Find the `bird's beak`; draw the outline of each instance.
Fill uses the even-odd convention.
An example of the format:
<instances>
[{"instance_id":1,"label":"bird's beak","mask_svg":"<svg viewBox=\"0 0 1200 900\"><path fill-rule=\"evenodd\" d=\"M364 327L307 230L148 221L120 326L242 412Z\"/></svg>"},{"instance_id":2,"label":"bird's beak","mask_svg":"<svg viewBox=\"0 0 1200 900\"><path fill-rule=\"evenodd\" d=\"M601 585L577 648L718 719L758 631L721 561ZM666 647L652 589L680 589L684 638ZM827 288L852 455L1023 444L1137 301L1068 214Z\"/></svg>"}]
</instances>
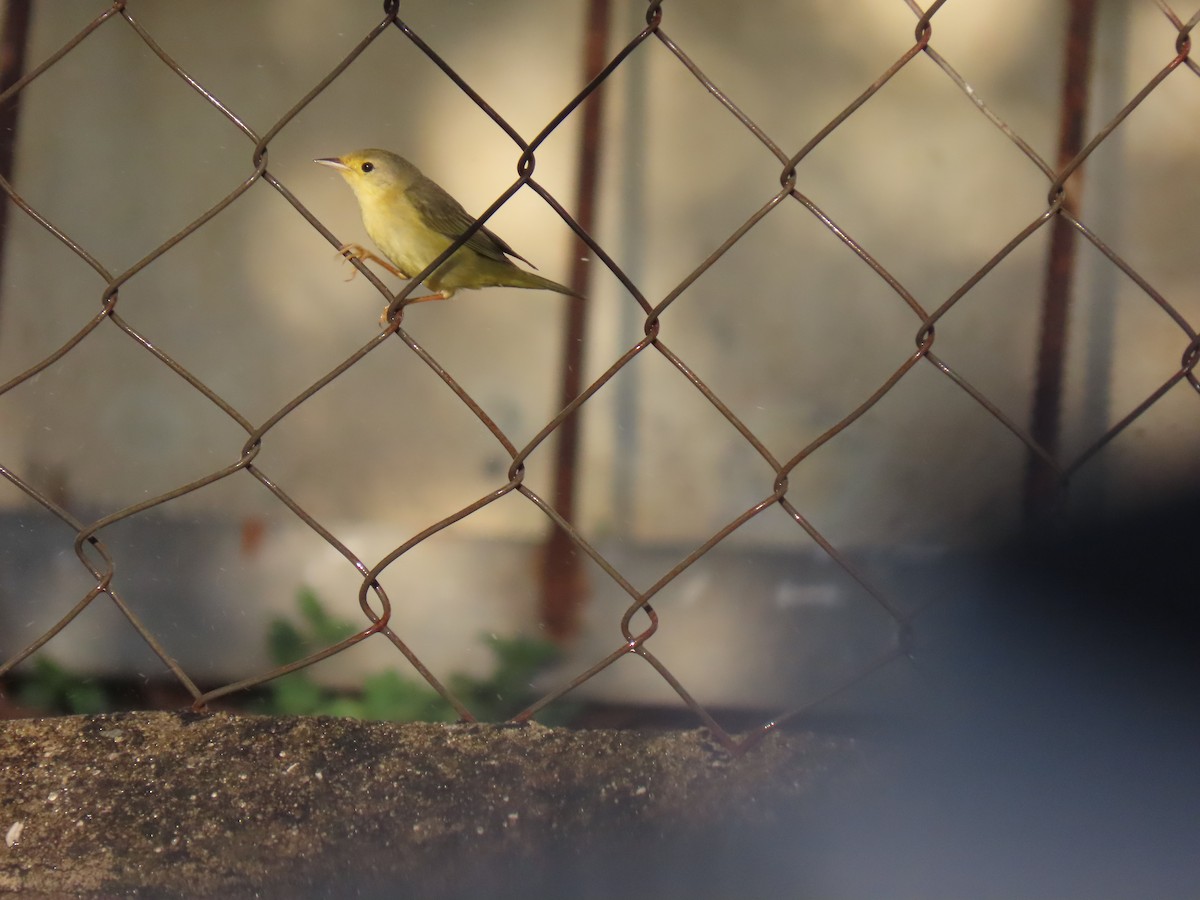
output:
<instances>
[{"instance_id":1,"label":"bird's beak","mask_svg":"<svg viewBox=\"0 0 1200 900\"><path fill-rule=\"evenodd\" d=\"M328 166L339 170L350 171L350 167L343 162L340 158L335 157L331 158L320 158L312 160L316 163Z\"/></svg>"}]
</instances>

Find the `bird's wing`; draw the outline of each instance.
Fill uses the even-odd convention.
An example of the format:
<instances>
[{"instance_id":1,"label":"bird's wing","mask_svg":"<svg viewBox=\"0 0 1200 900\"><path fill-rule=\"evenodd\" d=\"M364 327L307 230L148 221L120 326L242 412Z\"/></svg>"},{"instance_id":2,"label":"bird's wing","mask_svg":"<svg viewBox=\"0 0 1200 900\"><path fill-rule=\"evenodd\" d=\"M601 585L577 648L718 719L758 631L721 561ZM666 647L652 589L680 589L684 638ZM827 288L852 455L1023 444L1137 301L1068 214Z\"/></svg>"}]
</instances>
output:
<instances>
[{"instance_id":1,"label":"bird's wing","mask_svg":"<svg viewBox=\"0 0 1200 900\"><path fill-rule=\"evenodd\" d=\"M411 184L406 191L407 197L428 225L436 231L452 239L458 239L475 221L455 199L429 178L423 176ZM475 232L464 245L482 255L498 261L507 262L506 255L533 265L515 251L503 240L484 226Z\"/></svg>"}]
</instances>

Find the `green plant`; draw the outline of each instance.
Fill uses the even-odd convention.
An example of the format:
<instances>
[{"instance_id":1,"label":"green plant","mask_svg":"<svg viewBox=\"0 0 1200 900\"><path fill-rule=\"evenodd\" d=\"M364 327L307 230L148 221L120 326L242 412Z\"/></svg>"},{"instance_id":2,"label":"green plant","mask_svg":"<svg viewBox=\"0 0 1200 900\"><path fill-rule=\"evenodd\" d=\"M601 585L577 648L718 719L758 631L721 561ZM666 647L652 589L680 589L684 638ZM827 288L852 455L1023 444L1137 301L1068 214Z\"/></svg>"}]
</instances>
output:
<instances>
[{"instance_id":1,"label":"green plant","mask_svg":"<svg viewBox=\"0 0 1200 900\"><path fill-rule=\"evenodd\" d=\"M103 688L92 679L73 673L47 657L41 656L33 660L32 671L17 690L17 701L24 706L48 712L62 714L90 714L108 711L112 708L112 703Z\"/></svg>"},{"instance_id":2,"label":"green plant","mask_svg":"<svg viewBox=\"0 0 1200 900\"><path fill-rule=\"evenodd\" d=\"M484 635L483 640L492 648L496 666L488 677L480 678L454 673L449 677L449 687L480 720L487 721L501 721L511 718L536 700L539 695L532 687L534 679L559 658L559 648L551 642L527 637L506 638L495 635ZM564 724L578 715L578 704L559 702L538 713L537 719L544 724Z\"/></svg>"},{"instance_id":3,"label":"green plant","mask_svg":"<svg viewBox=\"0 0 1200 900\"><path fill-rule=\"evenodd\" d=\"M392 669L364 678L361 695L348 695L318 684L306 671L293 672L273 680L267 686L268 695L258 708L262 712L291 715L324 715L386 721L457 721L459 715L436 691L419 679L406 677ZM484 679L453 672L447 680L448 687L482 721L501 721L513 717L538 697L532 686L533 679L559 656L557 646L547 641L523 637L505 638L489 634L483 638L492 650L496 661L492 672ZM329 615L312 589L302 588L297 596L300 624L276 618L269 627L267 641L270 656L277 665L285 665L351 636L358 630L353 624ZM576 714L577 706L560 702L537 717L547 725L566 722Z\"/></svg>"}]
</instances>

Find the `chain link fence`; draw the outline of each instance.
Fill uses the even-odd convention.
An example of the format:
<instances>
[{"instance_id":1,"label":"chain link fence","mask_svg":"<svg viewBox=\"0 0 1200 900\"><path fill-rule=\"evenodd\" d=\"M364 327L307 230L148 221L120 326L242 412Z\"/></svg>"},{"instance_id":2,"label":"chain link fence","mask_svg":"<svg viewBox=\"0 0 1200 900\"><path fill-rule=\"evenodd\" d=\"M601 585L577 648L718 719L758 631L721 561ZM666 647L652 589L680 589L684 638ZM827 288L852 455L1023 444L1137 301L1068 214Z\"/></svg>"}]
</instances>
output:
<instances>
[{"instance_id":1,"label":"chain link fence","mask_svg":"<svg viewBox=\"0 0 1200 900\"><path fill-rule=\"evenodd\" d=\"M199 707L370 643L398 652L468 722L475 716L419 643L470 643L480 629L437 589L413 586L410 561L471 521L525 543L522 550L491 540L434 561L436 585L499 566L521 585L517 619L540 619L552 637L604 636L572 657L572 668L514 719L523 721L638 658L635 678L666 688L728 747L740 747L699 674L817 653L832 662L819 678L784 670L740 706L765 707L758 736L904 656L913 622L930 598L879 562L877 550L928 539L909 517L941 527L943 539L994 515L1001 525L1056 507L1069 481L1085 503L1103 490L1121 493L1124 463L1116 447L1167 431L1144 451L1166 474L1193 469L1199 339L1194 273L1127 256L1102 198L1090 216L1088 165L1129 175L1129 156L1104 157L1138 126L1137 112L1170 92L1175 104L1195 110L1200 67L1188 56L1198 14L1142 3L1128 72L1106 95L1095 59L1095 10L1078 2L1064 21L1038 4L1012 11L986 79L1000 85L1031 52L1042 91L1004 104L986 101L958 40L999 26L946 3L905 3L857 21L849 10L792 11L776 28L747 12L662 4L549 14L413 7L392 0L368 22L365 6L259 8L269 32L240 21L236 6L210 6L207 14L117 1L48 52L0 95L0 109L21 111L15 169L2 173L8 197L0 375L4 498L13 535L3 565L22 585L79 585L16 597L10 580L0 677L91 626L86 614L110 604ZM344 287L334 249L360 234L351 198L313 158L392 140L486 223L558 278L548 246L565 248L572 286L588 299L461 294L449 303L405 308L422 275L395 291L357 261L362 278ZM227 588L206 569L207 544L228 539L200 526L165 537L161 515L237 508L233 556L273 570L260 582L286 594L314 557L335 554L356 585L360 631L291 664L215 679L181 659L227 640L228 630L252 633L253 592L200 608L202 633L163 635L196 582ZM836 584L837 612L864 626L871 636L839 646L823 631L816 647L795 619L767 618L735 639L675 594L703 566L727 616L821 606L822 585ZM1156 235L1187 235L1190 186L1165 177L1139 196L1132 226ZM252 45L294 48L327 68L305 93L281 50L260 83L221 64ZM1125 368L1112 357L1132 347L1094 332L1119 308L1154 333ZM377 553L359 517L402 506L400 521ZM378 299L349 310L341 298L375 290L386 305L386 327L346 350L378 314ZM1160 132L1145 137L1164 172L1191 171ZM302 522L308 538L276 545L263 559L264 529ZM165 232L158 197L176 192L192 212ZM183 464L164 463L156 431L178 429ZM32 516L53 536L30 550L17 538ZM755 581L755 568L789 567L783 592ZM157 404L192 419L204 435L161 421ZM476 180L504 187L475 205L462 196ZM106 82L124 102L89 101L89 82ZM672 629L696 661L658 650ZM586 59L584 87L560 83L578 56ZM903 483L905 492L888 502L861 485ZM790 68L828 71L830 91L819 78L777 79ZM22 143L32 127L74 149ZM401 143L419 132L434 156L423 160ZM419 66L418 91L388 67ZM1067 299L1088 291L1092 303L1067 317ZM168 135L162 145L143 142L146 121ZM439 147L470 161L437 169ZM952 232L932 240L925 213ZM150 72L159 95L137 89Z\"/></svg>"}]
</instances>

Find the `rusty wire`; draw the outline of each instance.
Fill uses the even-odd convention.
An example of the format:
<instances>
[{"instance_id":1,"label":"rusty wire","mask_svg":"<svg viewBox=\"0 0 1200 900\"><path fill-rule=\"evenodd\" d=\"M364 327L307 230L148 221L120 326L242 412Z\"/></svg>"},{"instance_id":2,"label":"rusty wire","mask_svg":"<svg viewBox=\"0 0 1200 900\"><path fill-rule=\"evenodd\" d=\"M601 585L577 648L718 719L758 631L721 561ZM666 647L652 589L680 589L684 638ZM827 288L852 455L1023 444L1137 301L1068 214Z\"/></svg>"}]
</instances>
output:
<instances>
[{"instance_id":1,"label":"rusty wire","mask_svg":"<svg viewBox=\"0 0 1200 900\"><path fill-rule=\"evenodd\" d=\"M1 395L60 361L99 327L113 327L201 394L245 433L245 440L222 466L200 478L90 522L78 520L0 459L0 475L55 517L74 537L75 552L95 584L55 625L0 666L2 676L44 646L101 595L112 601L201 709L212 700L300 669L381 634L466 721L473 721L472 711L442 684L391 625L391 603L378 578L387 568L428 538L510 494L519 494L541 512L559 538L555 551L584 553L629 599L617 623L622 636L605 655L514 717L523 722L628 654L642 658L728 749L738 750L825 698L804 698L741 739L727 731L650 648L661 623L651 601L688 568L765 510L778 507L876 602L894 626L894 641L880 657L847 676L830 695L870 675L906 653L914 611L906 612L862 572L809 520L789 489L789 476L822 446L852 426L919 365L928 364L1008 430L1049 473L1056 488L1182 380L1200 393L1200 339L1192 325L1139 273L1086 227L1067 180L1150 93L1178 67L1200 74L1189 53L1199 13L1184 21L1162 0L1153 0L1178 32L1174 48L1158 73L1098 132L1054 166L1043 160L932 46L940 0L926 9L904 0L915 17L913 43L833 119L791 152L748 116L666 31L668 3L649 2L643 29L617 37L618 46L593 77L531 140L526 140L400 16L399 0L386 1L383 13L348 55L261 135L185 70L138 21L125 0L117 0L57 51L0 95L0 108L12 107L21 91L101 27L128 27L169 69L238 130L251 147L249 172L233 190L126 271L114 274L19 195L5 176L0 185L13 203L92 268L104 283L94 317L62 346L0 386ZM387 328L260 423L256 424L125 320L118 311L120 288L231 205L259 180L265 182L334 247L341 243L269 169L270 142L374 43L394 29L409 40L507 135L519 153L516 178L455 243L395 295L359 260L353 263L389 301ZM807 210L884 283L914 318L913 352L851 411L785 460L775 457L765 443L661 336L661 316L670 305L688 302L683 293L761 221L790 200ZM300 660L204 692L133 612L114 585L116 562L101 537L108 527L240 472L256 480L362 575L358 598L365 624L356 634ZM649 40L662 45L730 116L731 127L745 128L779 164L777 185L765 185L761 205L708 256L658 301L647 296L590 233L590 218L582 223L535 177L537 149L558 126L605 87L611 75ZM875 96L890 79L920 56L932 61L1002 136L1047 178L1047 205L937 306L928 309L880 262L803 191L797 175L798 163ZM1062 459L1055 448L1016 422L934 350L937 323L993 269L1034 234L1052 222L1085 239L1132 281L1181 331L1184 344L1178 370L1074 459ZM643 334L590 383L570 390L559 412L519 447L441 364L402 325L404 309L414 288L519 191L527 188L540 195L625 290L644 315ZM526 483L526 462L535 449L562 432L565 424L624 368L643 353L658 353L732 428L773 473L758 500L723 525L646 589L640 589L579 531L568 504L547 501ZM504 482L457 511L432 523L374 563L363 561L287 492L256 461L267 435L297 408L353 366L395 338L433 371L489 432L510 460Z\"/></svg>"}]
</instances>

